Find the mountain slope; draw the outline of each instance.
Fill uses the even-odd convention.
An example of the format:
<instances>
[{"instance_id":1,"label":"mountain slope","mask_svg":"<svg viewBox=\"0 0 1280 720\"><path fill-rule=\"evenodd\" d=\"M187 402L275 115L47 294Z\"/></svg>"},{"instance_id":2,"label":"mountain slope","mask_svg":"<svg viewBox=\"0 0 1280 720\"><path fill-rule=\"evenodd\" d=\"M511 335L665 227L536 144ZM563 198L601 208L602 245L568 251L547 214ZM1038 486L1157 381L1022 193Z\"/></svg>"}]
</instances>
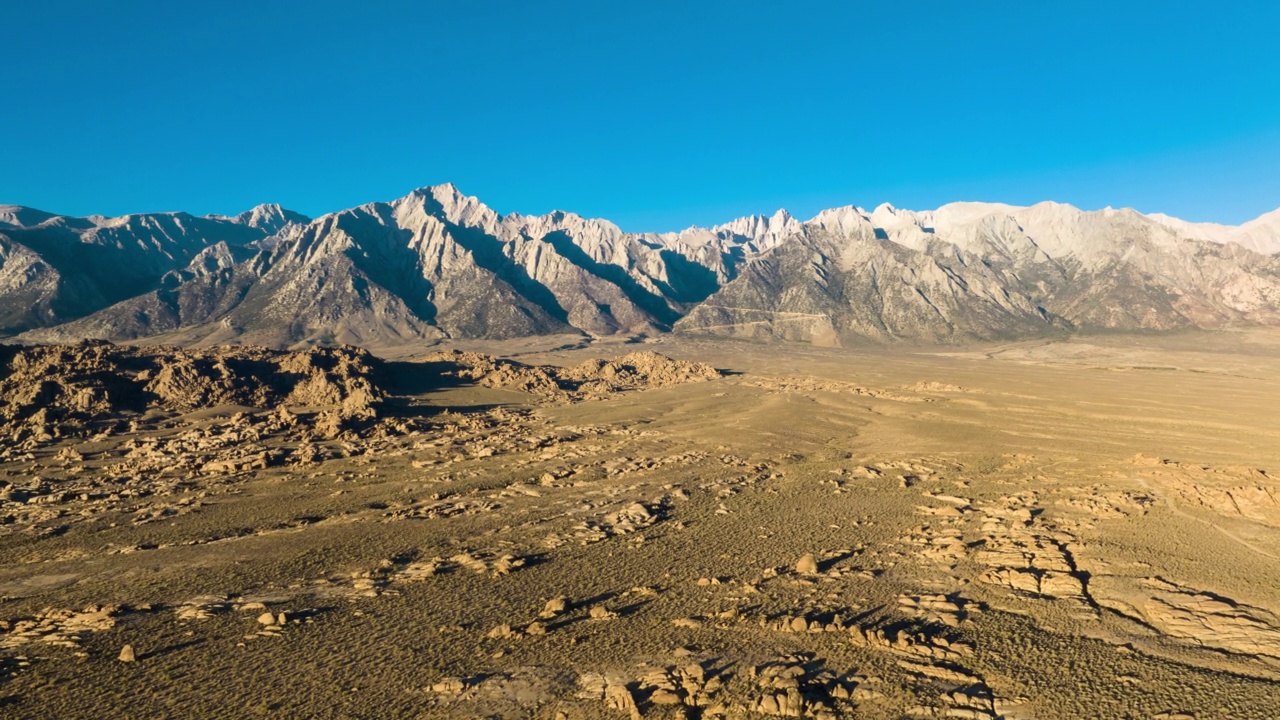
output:
<instances>
[{"instance_id":1,"label":"mountain slope","mask_svg":"<svg viewBox=\"0 0 1280 720\"><path fill-rule=\"evenodd\" d=\"M1280 323L1280 261L1231 243L1222 244L1185 235L1187 229L1128 210L1081 211L1065 204L1043 203L1027 208L990 204L960 203L920 214L883 205L869 213L852 207L827 210L805 225L829 233L820 241L805 233L750 262L739 277L681 319L676 328L688 332L829 342L860 339L938 341L1024 337L1067 330L1167 330L1193 327L1212 328L1237 323Z\"/></svg>"},{"instance_id":2,"label":"mountain slope","mask_svg":"<svg viewBox=\"0 0 1280 720\"><path fill-rule=\"evenodd\" d=\"M611 223L561 212L537 217L498 214L449 184L419 190L391 203L373 203L323 217L307 225L285 227L252 255L216 266L216 272L190 268L165 276L166 285L77 321L29 336L44 339L92 337L127 339L210 324L209 333L241 335L276 344L341 337L367 341L442 337L502 337L565 332L610 333L667 331L689 306L714 291L730 270L723 253L673 238L624 233Z\"/></svg>"},{"instance_id":3,"label":"mountain slope","mask_svg":"<svg viewBox=\"0 0 1280 720\"><path fill-rule=\"evenodd\" d=\"M196 217L180 213L70 219L16 206L0 206L0 331L35 340L138 339L165 333L189 342L247 340L275 345L335 341L369 344L472 337L500 338L549 333L640 334L670 331L828 343L909 341L942 342L1022 337L1079 330L1148 330L1280 323L1280 258L1258 251L1280 246L1280 211L1235 228L1109 209L1091 212L1052 202L1023 207L986 203L955 203L922 213L881 205L870 212L850 205L823 211L807 222L783 212L673 233L626 233L610 222L557 211L542 216L502 215L449 184L423 188L388 203L371 203L311 220L271 204L234 216Z\"/></svg>"},{"instance_id":4,"label":"mountain slope","mask_svg":"<svg viewBox=\"0 0 1280 720\"><path fill-rule=\"evenodd\" d=\"M739 276L677 323L678 330L757 338L772 337L834 345L855 338L875 340L955 341L1039 334L1060 329L1066 324L1037 306L1024 292L1010 293L1000 271L950 245L931 241L919 251L877 236L877 229L866 220L862 228L845 227L839 235L825 229L808 230L747 264Z\"/></svg>"},{"instance_id":5,"label":"mountain slope","mask_svg":"<svg viewBox=\"0 0 1280 720\"><path fill-rule=\"evenodd\" d=\"M156 288L167 273L184 268L210 246L243 247L261 241L294 221L306 221L305 217L266 205L234 218L192 216L185 213L158 213L110 217L68 218L17 206L4 206L0 208L0 335L53 325L81 317Z\"/></svg>"}]
</instances>

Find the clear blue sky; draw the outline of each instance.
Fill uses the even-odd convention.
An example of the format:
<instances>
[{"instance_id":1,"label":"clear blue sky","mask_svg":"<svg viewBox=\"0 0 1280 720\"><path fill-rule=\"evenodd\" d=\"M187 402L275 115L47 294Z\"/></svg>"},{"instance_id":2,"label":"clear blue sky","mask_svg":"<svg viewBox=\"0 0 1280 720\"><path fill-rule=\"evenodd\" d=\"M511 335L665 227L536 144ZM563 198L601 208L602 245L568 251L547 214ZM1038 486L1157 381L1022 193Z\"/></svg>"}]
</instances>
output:
<instances>
[{"instance_id":1,"label":"clear blue sky","mask_svg":"<svg viewBox=\"0 0 1280 720\"><path fill-rule=\"evenodd\" d=\"M1047 198L1088 207L1129 206L1204 221L1241 222L1280 205L1280 6L1273 2L1151 0L1096 2L779 2L454 0L450 2L207 2L6 0L0 66L5 102L0 114L0 200L67 214L168 210L231 213L268 201L316 215L449 180L501 212L561 209L613 219L628 230L671 230L784 207L804 217L823 207L850 204L929 208L955 199L1030 203Z\"/></svg>"}]
</instances>

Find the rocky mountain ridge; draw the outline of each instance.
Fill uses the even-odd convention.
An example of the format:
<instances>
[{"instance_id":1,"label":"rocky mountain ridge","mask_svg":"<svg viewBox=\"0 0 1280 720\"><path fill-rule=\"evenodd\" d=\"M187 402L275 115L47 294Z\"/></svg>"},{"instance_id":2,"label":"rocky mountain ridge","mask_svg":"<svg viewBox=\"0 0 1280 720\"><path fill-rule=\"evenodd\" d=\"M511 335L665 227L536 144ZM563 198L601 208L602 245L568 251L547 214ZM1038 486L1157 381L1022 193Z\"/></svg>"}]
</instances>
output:
<instances>
[{"instance_id":1,"label":"rocky mountain ridge","mask_svg":"<svg viewBox=\"0 0 1280 720\"><path fill-rule=\"evenodd\" d=\"M804 222L783 211L675 233L627 233L611 222L558 211L539 216L503 215L448 184L422 188L391 202L370 203L312 220L271 204L238 215L196 217L182 212L74 219L16 206L0 206L0 334L47 342L95 338L124 341L156 336L191 344L243 341L279 346L337 342L368 345L477 337L499 338L552 333L649 334L670 331L836 344L869 340L947 342L1101 330L1166 330L1280 322L1280 210L1237 227L1193 223L1128 209L1088 211L1050 202L1024 207L987 203L954 203L919 213L884 204L870 211L852 206L829 209Z\"/></svg>"}]
</instances>

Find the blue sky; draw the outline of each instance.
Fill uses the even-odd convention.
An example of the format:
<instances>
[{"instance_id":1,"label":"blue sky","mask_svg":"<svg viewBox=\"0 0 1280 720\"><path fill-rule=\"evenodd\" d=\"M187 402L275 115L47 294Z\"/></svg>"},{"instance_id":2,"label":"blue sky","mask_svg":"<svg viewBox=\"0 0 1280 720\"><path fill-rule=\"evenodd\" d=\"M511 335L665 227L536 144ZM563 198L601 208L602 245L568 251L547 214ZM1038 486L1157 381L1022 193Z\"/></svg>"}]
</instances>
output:
<instances>
[{"instance_id":1,"label":"blue sky","mask_svg":"<svg viewBox=\"0 0 1280 720\"><path fill-rule=\"evenodd\" d=\"M0 200L68 214L169 210L230 213L267 201L316 215L450 180L501 212L563 209L612 219L628 230L671 230L784 207L801 216L844 203L928 208L959 199L1027 204L1046 198L1087 207L1130 206L1200 221L1241 222L1280 205L1280 7L1272 2L803 2L565 2L465 0L450 2L81 2L8 0L0 67L6 102L0 114Z\"/></svg>"}]
</instances>

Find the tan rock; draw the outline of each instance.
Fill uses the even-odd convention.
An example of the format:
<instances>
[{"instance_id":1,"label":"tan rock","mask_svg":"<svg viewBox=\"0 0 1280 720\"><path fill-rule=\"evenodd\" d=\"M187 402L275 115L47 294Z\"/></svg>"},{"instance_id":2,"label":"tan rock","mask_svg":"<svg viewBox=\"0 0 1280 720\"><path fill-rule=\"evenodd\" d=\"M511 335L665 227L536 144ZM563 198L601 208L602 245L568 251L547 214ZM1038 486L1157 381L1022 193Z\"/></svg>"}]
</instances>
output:
<instances>
[{"instance_id":1,"label":"tan rock","mask_svg":"<svg viewBox=\"0 0 1280 720\"><path fill-rule=\"evenodd\" d=\"M809 575L817 574L819 570L817 561L814 555L810 553L803 556L798 560L795 566L796 572L800 574Z\"/></svg>"},{"instance_id":2,"label":"tan rock","mask_svg":"<svg viewBox=\"0 0 1280 720\"><path fill-rule=\"evenodd\" d=\"M656 705L677 705L681 703L681 698L679 694L674 691L665 689L660 689L653 692L649 697L650 702Z\"/></svg>"},{"instance_id":3,"label":"tan rock","mask_svg":"<svg viewBox=\"0 0 1280 720\"><path fill-rule=\"evenodd\" d=\"M431 690L439 694L457 694L462 692L465 688L465 683L461 678L455 677L446 677L431 686Z\"/></svg>"},{"instance_id":4,"label":"tan rock","mask_svg":"<svg viewBox=\"0 0 1280 720\"><path fill-rule=\"evenodd\" d=\"M547 618L554 617L567 611L569 604L568 599L563 596L559 596L548 601L539 617Z\"/></svg>"},{"instance_id":5,"label":"tan rock","mask_svg":"<svg viewBox=\"0 0 1280 720\"><path fill-rule=\"evenodd\" d=\"M628 688L620 684L609 684L605 693L606 702L611 708L628 713L631 720L640 720L641 716L634 697Z\"/></svg>"}]
</instances>

